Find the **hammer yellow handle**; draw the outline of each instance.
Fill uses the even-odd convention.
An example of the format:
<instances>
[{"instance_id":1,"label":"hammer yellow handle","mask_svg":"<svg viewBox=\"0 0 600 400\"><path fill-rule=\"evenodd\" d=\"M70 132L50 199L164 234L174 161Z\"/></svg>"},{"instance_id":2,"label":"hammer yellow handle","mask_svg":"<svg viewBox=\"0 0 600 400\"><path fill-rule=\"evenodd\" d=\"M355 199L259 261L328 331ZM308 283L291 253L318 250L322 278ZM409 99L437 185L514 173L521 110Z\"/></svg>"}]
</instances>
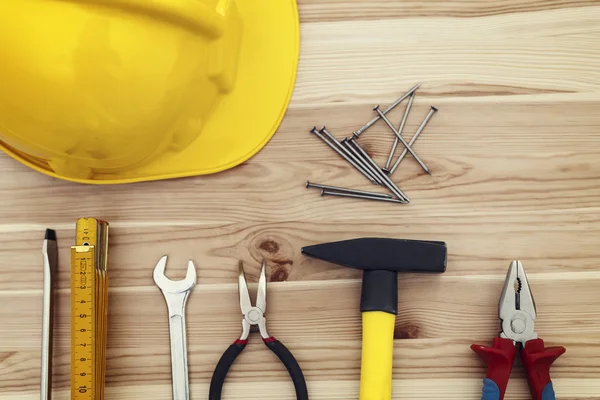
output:
<instances>
[{"instance_id":1,"label":"hammer yellow handle","mask_svg":"<svg viewBox=\"0 0 600 400\"><path fill-rule=\"evenodd\" d=\"M378 311L362 312L363 326L362 353L361 380L360 385L360 400L391 400L392 392L393 335L396 315L385 312Z\"/></svg>"}]
</instances>

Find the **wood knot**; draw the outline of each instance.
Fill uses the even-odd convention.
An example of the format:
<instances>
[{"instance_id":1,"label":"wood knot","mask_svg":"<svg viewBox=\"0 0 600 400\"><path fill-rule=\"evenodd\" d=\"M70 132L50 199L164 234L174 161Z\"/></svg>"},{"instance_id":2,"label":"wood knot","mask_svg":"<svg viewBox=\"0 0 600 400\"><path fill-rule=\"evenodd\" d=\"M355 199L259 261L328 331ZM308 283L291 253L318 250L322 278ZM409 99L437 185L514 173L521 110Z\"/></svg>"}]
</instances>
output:
<instances>
[{"instance_id":1,"label":"wood knot","mask_svg":"<svg viewBox=\"0 0 600 400\"><path fill-rule=\"evenodd\" d=\"M273 254L277 253L279 251L280 247L278 243L271 239L265 239L260 243L259 248L264 251L268 253Z\"/></svg>"},{"instance_id":2,"label":"wood knot","mask_svg":"<svg viewBox=\"0 0 600 400\"><path fill-rule=\"evenodd\" d=\"M399 326L395 326L394 339L418 339L420 335L420 328L415 325L408 324L408 325Z\"/></svg>"},{"instance_id":3,"label":"wood knot","mask_svg":"<svg viewBox=\"0 0 600 400\"><path fill-rule=\"evenodd\" d=\"M289 277L291 268L287 265L280 265L272 271L270 275L269 280L271 282L282 282L286 281Z\"/></svg>"},{"instance_id":4,"label":"wood knot","mask_svg":"<svg viewBox=\"0 0 600 400\"><path fill-rule=\"evenodd\" d=\"M265 260L271 265L275 263L277 268L284 265L288 265L288 273L293 261L292 256L294 253L294 247L284 237L274 234L264 234L264 233L255 237L250 244L249 250L253 258L259 263Z\"/></svg>"}]
</instances>

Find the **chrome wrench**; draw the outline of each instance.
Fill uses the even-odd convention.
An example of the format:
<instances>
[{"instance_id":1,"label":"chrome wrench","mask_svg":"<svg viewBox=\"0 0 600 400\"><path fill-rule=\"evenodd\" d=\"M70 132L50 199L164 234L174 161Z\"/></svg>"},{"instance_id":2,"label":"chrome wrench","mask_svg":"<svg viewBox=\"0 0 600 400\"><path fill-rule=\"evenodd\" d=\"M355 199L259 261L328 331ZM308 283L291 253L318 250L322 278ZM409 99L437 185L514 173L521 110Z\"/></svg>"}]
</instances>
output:
<instances>
[{"instance_id":1,"label":"chrome wrench","mask_svg":"<svg viewBox=\"0 0 600 400\"><path fill-rule=\"evenodd\" d=\"M167 256L163 256L159 261L156 266L153 273L154 281L161 290L165 298L168 307L169 319L171 353L172 373L172 382L173 400L189 400L190 391L189 386L186 338L185 308L188 297L191 290L196 284L196 272L194 263L190 260L188 263L188 271L185 279L180 281L173 281L166 277L165 272L167 261Z\"/></svg>"}]
</instances>

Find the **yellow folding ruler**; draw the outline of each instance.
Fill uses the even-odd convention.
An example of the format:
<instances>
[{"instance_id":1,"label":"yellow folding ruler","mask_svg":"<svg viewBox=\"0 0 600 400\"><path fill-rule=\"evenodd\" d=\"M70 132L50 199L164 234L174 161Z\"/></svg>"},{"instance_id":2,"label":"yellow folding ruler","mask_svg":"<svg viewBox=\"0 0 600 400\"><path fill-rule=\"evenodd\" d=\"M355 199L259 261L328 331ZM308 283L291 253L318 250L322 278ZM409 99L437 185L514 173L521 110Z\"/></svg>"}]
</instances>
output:
<instances>
[{"instance_id":1,"label":"yellow folding ruler","mask_svg":"<svg viewBox=\"0 0 600 400\"><path fill-rule=\"evenodd\" d=\"M103 400L106 371L106 349L108 302L107 260L108 238L108 223L92 218L82 218L77 221L76 228L76 245L71 247L71 400Z\"/></svg>"}]
</instances>

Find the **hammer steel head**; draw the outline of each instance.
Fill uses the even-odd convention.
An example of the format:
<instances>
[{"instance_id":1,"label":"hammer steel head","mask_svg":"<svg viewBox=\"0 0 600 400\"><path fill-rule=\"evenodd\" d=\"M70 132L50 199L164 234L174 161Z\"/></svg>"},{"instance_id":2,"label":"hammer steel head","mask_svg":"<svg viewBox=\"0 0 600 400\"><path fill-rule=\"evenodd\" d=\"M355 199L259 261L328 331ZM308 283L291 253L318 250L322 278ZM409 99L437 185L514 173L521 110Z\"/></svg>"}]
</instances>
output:
<instances>
[{"instance_id":1,"label":"hammer steel head","mask_svg":"<svg viewBox=\"0 0 600 400\"><path fill-rule=\"evenodd\" d=\"M165 271L168 257L165 255L158 262L154 270L153 276L156 284L163 292L170 293L183 293L192 289L196 283L196 271L195 266L192 260L189 260L188 265L188 271L184 280L176 281L171 280L165 275Z\"/></svg>"},{"instance_id":2,"label":"hammer steel head","mask_svg":"<svg viewBox=\"0 0 600 400\"><path fill-rule=\"evenodd\" d=\"M304 247L301 253L329 262L361 270L384 270L402 272L443 273L446 269L447 257L447 248L446 243L437 241L429 241L382 238L360 238L350 240L327 243Z\"/></svg>"}]
</instances>

